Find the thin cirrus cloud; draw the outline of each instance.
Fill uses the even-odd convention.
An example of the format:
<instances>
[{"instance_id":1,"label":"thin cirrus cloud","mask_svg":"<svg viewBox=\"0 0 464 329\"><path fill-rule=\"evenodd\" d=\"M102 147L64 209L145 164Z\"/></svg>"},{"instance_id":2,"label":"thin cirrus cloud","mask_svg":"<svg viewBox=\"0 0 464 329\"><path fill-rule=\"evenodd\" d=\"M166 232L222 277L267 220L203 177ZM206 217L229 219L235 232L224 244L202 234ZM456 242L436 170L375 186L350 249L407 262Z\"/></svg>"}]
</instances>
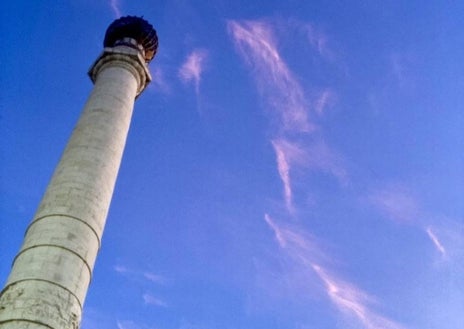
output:
<instances>
[{"instance_id":1,"label":"thin cirrus cloud","mask_svg":"<svg viewBox=\"0 0 464 329\"><path fill-rule=\"evenodd\" d=\"M171 92L171 88L165 76L164 71L160 66L161 65L158 65L151 69L153 73L152 76L153 79L151 84L147 87L152 90L156 90L164 94L170 94Z\"/></svg>"},{"instance_id":2,"label":"thin cirrus cloud","mask_svg":"<svg viewBox=\"0 0 464 329\"><path fill-rule=\"evenodd\" d=\"M344 167L342 158L333 151L321 140L314 140L303 146L296 142L290 142L288 139L282 138L272 140L272 144L275 152L278 172L283 185L285 203L288 211L293 214L294 210L292 197L293 193L291 179L291 170L301 168L308 169L317 172L324 172L336 178L340 184L345 185L348 181L348 175Z\"/></svg>"},{"instance_id":3,"label":"thin cirrus cloud","mask_svg":"<svg viewBox=\"0 0 464 329\"><path fill-rule=\"evenodd\" d=\"M185 83L193 83L195 88L196 94L199 95L199 89L200 83L205 67L207 56L207 51L203 49L195 49L189 54L184 62L180 68L178 74L180 79Z\"/></svg>"},{"instance_id":4,"label":"thin cirrus cloud","mask_svg":"<svg viewBox=\"0 0 464 329\"><path fill-rule=\"evenodd\" d=\"M314 109L316 113L320 116L321 116L325 113L327 108L331 106L335 101L335 96L334 92L329 89L324 89L320 94L315 103Z\"/></svg>"},{"instance_id":5,"label":"thin cirrus cloud","mask_svg":"<svg viewBox=\"0 0 464 329\"><path fill-rule=\"evenodd\" d=\"M438 251L444 256L446 256L446 251L444 247L434 232L431 227L427 227L426 230L426 232L433 243Z\"/></svg>"},{"instance_id":6,"label":"thin cirrus cloud","mask_svg":"<svg viewBox=\"0 0 464 329\"><path fill-rule=\"evenodd\" d=\"M166 283L166 278L160 275L153 273L153 272L137 270L128 268L125 266L121 265L117 265L113 267L114 271L132 280L149 282L157 284L162 285Z\"/></svg>"},{"instance_id":7,"label":"thin cirrus cloud","mask_svg":"<svg viewBox=\"0 0 464 329\"><path fill-rule=\"evenodd\" d=\"M351 318L352 317L356 318L367 329L405 329L404 326L376 312L372 306L376 304L376 300L355 286L333 275L328 273L328 271L319 265L315 264L311 264L313 269L324 283L327 295L340 312Z\"/></svg>"},{"instance_id":8,"label":"thin cirrus cloud","mask_svg":"<svg viewBox=\"0 0 464 329\"><path fill-rule=\"evenodd\" d=\"M160 284L164 284L166 281L164 277L160 275L155 274L151 272L144 272L143 275L146 279L154 283Z\"/></svg>"},{"instance_id":9,"label":"thin cirrus cloud","mask_svg":"<svg viewBox=\"0 0 464 329\"><path fill-rule=\"evenodd\" d=\"M317 30L313 25L305 23L301 23L302 26L307 36L308 40L313 47L318 51L319 55L324 58L329 60L333 59L333 53L328 46L328 40L326 35Z\"/></svg>"},{"instance_id":10,"label":"thin cirrus cloud","mask_svg":"<svg viewBox=\"0 0 464 329\"><path fill-rule=\"evenodd\" d=\"M307 274L308 285L313 280L314 274L320 281L320 283L328 297L340 313L347 317L347 321L351 322L354 317L365 329L405 329L404 326L382 315L374 309L374 305L378 307L378 302L371 296L351 283L329 272L326 267L320 264L327 259L315 242L311 241L309 235L295 229L282 225L278 225L274 219L266 213L264 219L273 232L280 248L285 255L294 261L296 265L304 269Z\"/></svg>"},{"instance_id":11,"label":"thin cirrus cloud","mask_svg":"<svg viewBox=\"0 0 464 329\"><path fill-rule=\"evenodd\" d=\"M418 204L414 197L412 197L405 187L400 185L391 185L374 191L368 198L369 202L375 206L389 218L395 221L405 223L409 223L413 222L418 218L420 213Z\"/></svg>"},{"instance_id":12,"label":"thin cirrus cloud","mask_svg":"<svg viewBox=\"0 0 464 329\"><path fill-rule=\"evenodd\" d=\"M275 125L277 137L270 140L275 152L278 173L283 185L283 191L285 206L290 214L295 214L291 176L294 174L295 169L302 168L329 173L337 178L344 185L347 181L347 174L342 164L341 157L331 150L323 140L313 137L309 140L307 136L315 136L316 125L310 120L308 103L307 98L300 83L278 51L277 42L271 24L265 21L238 21L230 20L227 26L237 51L243 60L248 64L259 91L264 100L269 106L270 121ZM316 48L318 52L328 54L325 37L310 26L297 22L298 28L303 29L312 46ZM326 88L317 95L313 108L313 112L322 115L327 108L332 105L335 99L335 94L330 88ZM297 143L292 141L295 137L302 137L306 136L306 142ZM294 28L296 23L290 23L289 28Z\"/></svg>"},{"instance_id":13,"label":"thin cirrus cloud","mask_svg":"<svg viewBox=\"0 0 464 329\"><path fill-rule=\"evenodd\" d=\"M335 55L330 46L329 45L329 39L325 33L324 33L318 28L313 24L295 19L292 19L287 22L292 28L296 32L303 35L305 40L317 53L320 57L327 61L332 61L335 59Z\"/></svg>"},{"instance_id":14,"label":"thin cirrus cloud","mask_svg":"<svg viewBox=\"0 0 464 329\"><path fill-rule=\"evenodd\" d=\"M390 184L390 185L382 187L371 193L368 198L368 202L378 209L385 217L398 223L411 225L423 231L428 237L438 253L446 260L450 260L454 258L462 257L458 251L464 243L464 239L460 238L455 234L449 233L463 228L456 221L447 219L440 216L431 215L424 211L416 198L403 184Z\"/></svg>"},{"instance_id":15,"label":"thin cirrus cloud","mask_svg":"<svg viewBox=\"0 0 464 329\"><path fill-rule=\"evenodd\" d=\"M116 18L122 17L121 16L120 4L118 0L110 0L110 6Z\"/></svg>"},{"instance_id":16,"label":"thin cirrus cloud","mask_svg":"<svg viewBox=\"0 0 464 329\"><path fill-rule=\"evenodd\" d=\"M278 128L284 131L295 132L309 132L314 130L314 125L309 121L307 110L307 101L301 86L280 55L277 49L275 40L270 25L262 21L234 21L228 21L228 29L232 37L237 50L246 63L250 65L259 89L266 101L277 116L278 124Z\"/></svg>"},{"instance_id":17,"label":"thin cirrus cloud","mask_svg":"<svg viewBox=\"0 0 464 329\"><path fill-rule=\"evenodd\" d=\"M290 177L290 165L287 153L287 150L283 148L281 144L277 141L272 141L273 146L276 154L276 159L279 175L283 184L285 204L289 212L293 213L292 191Z\"/></svg>"}]
</instances>

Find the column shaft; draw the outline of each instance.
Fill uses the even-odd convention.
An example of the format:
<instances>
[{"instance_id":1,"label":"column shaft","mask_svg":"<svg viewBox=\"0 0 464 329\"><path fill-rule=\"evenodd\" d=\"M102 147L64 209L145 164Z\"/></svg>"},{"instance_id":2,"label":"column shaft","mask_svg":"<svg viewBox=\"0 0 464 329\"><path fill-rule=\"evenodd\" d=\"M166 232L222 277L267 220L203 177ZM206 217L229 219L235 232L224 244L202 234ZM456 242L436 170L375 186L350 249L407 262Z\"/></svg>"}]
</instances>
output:
<instances>
[{"instance_id":1,"label":"column shaft","mask_svg":"<svg viewBox=\"0 0 464 329\"><path fill-rule=\"evenodd\" d=\"M135 68L131 66L130 59L106 61L99 69L94 78L95 86L86 104L80 119L71 137L33 220L27 230L24 242L13 263L12 271L0 296L0 329L33 328L73 329L78 327L81 318L82 308L100 243L130 123L135 98L139 91L141 78Z\"/></svg>"}]
</instances>

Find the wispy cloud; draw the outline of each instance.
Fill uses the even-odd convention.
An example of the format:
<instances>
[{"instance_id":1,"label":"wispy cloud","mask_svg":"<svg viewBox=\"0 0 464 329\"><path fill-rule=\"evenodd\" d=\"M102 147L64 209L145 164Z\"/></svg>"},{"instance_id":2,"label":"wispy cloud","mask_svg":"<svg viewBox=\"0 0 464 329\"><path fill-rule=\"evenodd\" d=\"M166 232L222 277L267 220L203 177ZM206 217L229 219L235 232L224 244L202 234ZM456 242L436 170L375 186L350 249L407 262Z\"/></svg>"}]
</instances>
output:
<instances>
[{"instance_id":1,"label":"wispy cloud","mask_svg":"<svg viewBox=\"0 0 464 329\"><path fill-rule=\"evenodd\" d=\"M282 181L284 189L284 193L285 203L288 211L292 213L293 212L292 193L290 177L290 165L287 156L286 151L279 142L275 141L271 141L273 146L276 154L276 159L279 175Z\"/></svg>"},{"instance_id":2,"label":"wispy cloud","mask_svg":"<svg viewBox=\"0 0 464 329\"><path fill-rule=\"evenodd\" d=\"M322 115L323 115L328 107L332 106L335 101L335 96L334 92L329 89L325 89L319 96L316 100L314 108L316 113L321 116Z\"/></svg>"},{"instance_id":3,"label":"wispy cloud","mask_svg":"<svg viewBox=\"0 0 464 329\"><path fill-rule=\"evenodd\" d=\"M366 329L403 329L405 327L394 321L377 313L372 307L377 303L374 298L352 284L345 281L332 274L329 274L327 270L316 264L312 264L311 266L323 282L326 288L326 292L333 304L337 307L339 311L348 316L356 318Z\"/></svg>"},{"instance_id":4,"label":"wispy cloud","mask_svg":"<svg viewBox=\"0 0 464 329\"><path fill-rule=\"evenodd\" d=\"M113 267L116 272L119 273L127 273L129 271L125 266L119 265L117 265Z\"/></svg>"},{"instance_id":5,"label":"wispy cloud","mask_svg":"<svg viewBox=\"0 0 464 329\"><path fill-rule=\"evenodd\" d=\"M152 78L153 78L152 82L149 86L150 89L154 89L164 94L170 94L171 92L171 88L165 76L164 70L159 66L161 65L157 64L150 69L152 72Z\"/></svg>"},{"instance_id":6,"label":"wispy cloud","mask_svg":"<svg viewBox=\"0 0 464 329\"><path fill-rule=\"evenodd\" d=\"M146 292L143 296L144 303L147 305L151 305L159 307L166 307L168 306L167 303L162 300L161 299L156 297L151 294L147 293Z\"/></svg>"},{"instance_id":7,"label":"wispy cloud","mask_svg":"<svg viewBox=\"0 0 464 329\"><path fill-rule=\"evenodd\" d=\"M184 83L188 83L192 82L194 84L196 93L198 96L201 78L204 71L207 57L207 51L203 49L194 49L187 57L185 61L182 65L179 70L179 77Z\"/></svg>"},{"instance_id":8,"label":"wispy cloud","mask_svg":"<svg viewBox=\"0 0 464 329\"><path fill-rule=\"evenodd\" d=\"M299 231L287 224L285 225L281 225L277 224L277 221L268 214L264 214L264 219L267 224L272 230L280 248L286 251L288 256L301 265L309 266L314 262L319 262L323 260L327 260L324 254L315 241L316 239L307 232L303 231Z\"/></svg>"},{"instance_id":9,"label":"wispy cloud","mask_svg":"<svg viewBox=\"0 0 464 329\"><path fill-rule=\"evenodd\" d=\"M151 272L144 272L143 275L146 279L154 283L161 284L165 283L166 281L164 277L153 273Z\"/></svg>"},{"instance_id":10,"label":"wispy cloud","mask_svg":"<svg viewBox=\"0 0 464 329\"><path fill-rule=\"evenodd\" d=\"M446 251L444 247L436 235L433 231L431 227L427 227L426 230L426 232L436 248L443 256L446 256Z\"/></svg>"},{"instance_id":11,"label":"wispy cloud","mask_svg":"<svg viewBox=\"0 0 464 329\"><path fill-rule=\"evenodd\" d=\"M304 168L318 172L323 172L328 173L336 178L344 186L348 180L348 176L343 164L341 157L334 152L321 140L312 140L303 145L296 142L291 142L287 139L281 138L272 140L272 144L276 154L276 159L278 171L283 184L285 203L287 208L290 213L294 213L294 208L292 198L292 188L290 172L294 168Z\"/></svg>"},{"instance_id":12,"label":"wispy cloud","mask_svg":"<svg viewBox=\"0 0 464 329\"><path fill-rule=\"evenodd\" d=\"M286 209L293 215L295 214L294 196L291 177L296 168L304 168L331 174L344 184L347 182L347 173L342 164L341 157L331 150L321 138L317 138L315 132L319 131L310 117L311 111L303 88L297 78L279 52L278 45L273 27L269 21L262 20L252 21L238 21L230 20L228 24L228 30L234 42L237 52L248 65L263 99L269 106L268 114L274 129L273 133L275 137L271 140L276 156L277 169L283 185L283 192ZM324 36L309 25L305 25L298 22L291 22L285 26L292 28L298 27L299 31L303 30L305 35L321 55L329 53ZM326 108L335 102L335 93L327 87L317 98L312 109L312 113L322 115ZM297 143L293 140L303 141Z\"/></svg>"},{"instance_id":13,"label":"wispy cloud","mask_svg":"<svg viewBox=\"0 0 464 329\"><path fill-rule=\"evenodd\" d=\"M371 203L379 209L389 218L398 222L414 222L418 217L420 213L419 207L416 200L406 188L401 185L395 184L383 188L373 192L368 198Z\"/></svg>"},{"instance_id":14,"label":"wispy cloud","mask_svg":"<svg viewBox=\"0 0 464 329\"><path fill-rule=\"evenodd\" d=\"M433 224L428 225L425 229L427 234L437 251L441 256L441 260L444 260L458 266L462 271L464 262L464 225L462 220L453 220L443 217L437 217Z\"/></svg>"},{"instance_id":15,"label":"wispy cloud","mask_svg":"<svg viewBox=\"0 0 464 329\"><path fill-rule=\"evenodd\" d=\"M307 102L301 86L280 55L277 49L276 43L270 25L263 21L228 21L228 27L229 31L233 38L236 48L241 56L251 67L260 91L265 97L267 102L276 114L279 122L278 126L285 131L298 132L308 132L313 130L314 126L309 120L307 110Z\"/></svg>"},{"instance_id":16,"label":"wispy cloud","mask_svg":"<svg viewBox=\"0 0 464 329\"><path fill-rule=\"evenodd\" d=\"M278 243L281 248L285 248L286 246L286 240L284 235L281 231L279 227L275 224L273 219L267 214L265 214L264 217L265 221L268 225L273 231L275 236Z\"/></svg>"},{"instance_id":17,"label":"wispy cloud","mask_svg":"<svg viewBox=\"0 0 464 329\"><path fill-rule=\"evenodd\" d=\"M290 228L288 225L279 225L267 213L263 218L272 230L279 245L288 257L305 270L307 277L308 284L314 280L314 274L319 278L327 295L336 308L343 314L349 317L346 321L351 321L355 318L367 329L405 329L402 325L382 315L373 308L378 306L378 302L371 296L351 283L329 272L321 263L326 257L320 250L315 242L311 240L310 235L299 230Z\"/></svg>"},{"instance_id":18,"label":"wispy cloud","mask_svg":"<svg viewBox=\"0 0 464 329\"><path fill-rule=\"evenodd\" d=\"M318 29L312 24L298 21L294 21L292 22L298 26L305 34L309 43L318 53L321 57L327 60L334 60L334 52L330 49L327 35L322 32Z\"/></svg>"},{"instance_id":19,"label":"wispy cloud","mask_svg":"<svg viewBox=\"0 0 464 329\"><path fill-rule=\"evenodd\" d=\"M119 0L110 0L110 5L115 17L116 18L122 17L121 16L120 4Z\"/></svg>"},{"instance_id":20,"label":"wispy cloud","mask_svg":"<svg viewBox=\"0 0 464 329\"><path fill-rule=\"evenodd\" d=\"M424 232L441 256L442 260L453 261L457 261L462 260L464 243L464 225L460 224L459 221L449 219L443 216L436 215L424 210L421 204L410 190L402 184L390 184L390 185L379 188L370 194L367 199L373 205L389 219L398 223L411 225Z\"/></svg>"},{"instance_id":21,"label":"wispy cloud","mask_svg":"<svg viewBox=\"0 0 464 329\"><path fill-rule=\"evenodd\" d=\"M121 265L115 265L113 268L116 272L132 280L139 281L143 281L158 284L165 284L167 280L164 276L159 275L149 271L144 271L135 269L131 269L125 266Z\"/></svg>"}]
</instances>

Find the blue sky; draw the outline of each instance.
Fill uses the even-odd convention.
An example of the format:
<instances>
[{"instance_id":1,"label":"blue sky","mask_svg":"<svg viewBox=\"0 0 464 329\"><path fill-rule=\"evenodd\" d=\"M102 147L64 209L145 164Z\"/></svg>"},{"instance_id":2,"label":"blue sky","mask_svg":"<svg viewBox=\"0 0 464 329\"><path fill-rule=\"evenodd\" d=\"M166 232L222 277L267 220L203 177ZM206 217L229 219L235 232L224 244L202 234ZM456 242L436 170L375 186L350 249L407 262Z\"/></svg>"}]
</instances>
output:
<instances>
[{"instance_id":1,"label":"blue sky","mask_svg":"<svg viewBox=\"0 0 464 329\"><path fill-rule=\"evenodd\" d=\"M1 154L0 243L0 279L5 282L12 260L92 86L86 72L101 51L105 29L119 15L142 15L157 28L161 47L150 67L154 80L135 104L135 111L102 244L84 309L82 329L212 329L216 328L327 329L457 329L464 325L464 155L463 113L464 59L464 6L458 2L389 1L209 1L77 1L3 2L1 6L2 53L0 137Z\"/></svg>"}]
</instances>

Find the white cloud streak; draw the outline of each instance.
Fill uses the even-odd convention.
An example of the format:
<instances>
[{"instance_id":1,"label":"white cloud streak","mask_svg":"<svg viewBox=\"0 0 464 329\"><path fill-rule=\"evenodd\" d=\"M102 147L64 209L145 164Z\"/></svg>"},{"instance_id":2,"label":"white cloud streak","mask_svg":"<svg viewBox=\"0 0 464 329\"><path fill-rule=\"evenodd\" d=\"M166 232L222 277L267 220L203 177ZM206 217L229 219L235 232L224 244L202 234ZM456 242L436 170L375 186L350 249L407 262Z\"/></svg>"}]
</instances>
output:
<instances>
[{"instance_id":1,"label":"white cloud streak","mask_svg":"<svg viewBox=\"0 0 464 329\"><path fill-rule=\"evenodd\" d=\"M154 272L136 270L127 268L127 267L121 265L117 265L113 267L116 272L130 279L137 281L147 281L151 283L160 284L162 284L161 285L166 283L166 278L160 275L153 273Z\"/></svg>"},{"instance_id":2,"label":"white cloud streak","mask_svg":"<svg viewBox=\"0 0 464 329\"><path fill-rule=\"evenodd\" d=\"M160 284L164 284L166 280L165 279L163 276L158 275L151 272L144 272L143 275L146 279L154 283Z\"/></svg>"},{"instance_id":3,"label":"white cloud streak","mask_svg":"<svg viewBox=\"0 0 464 329\"><path fill-rule=\"evenodd\" d=\"M184 83L188 83L193 82L195 87L195 91L198 96L199 92L199 88L202 75L204 71L207 57L207 51L203 49L196 49L191 52L182 65L179 70L179 77Z\"/></svg>"},{"instance_id":4,"label":"white cloud streak","mask_svg":"<svg viewBox=\"0 0 464 329\"><path fill-rule=\"evenodd\" d=\"M309 235L291 228L278 225L267 213L263 218L272 230L279 245L288 257L292 259L296 264L304 269L307 274L308 285L313 279L309 273L316 274L323 285L325 291L330 300L341 313L348 317L347 321L351 321L355 318L367 329L405 329L402 325L378 313L374 308L378 304L373 297L368 294L354 285L329 272L326 268L321 265L321 260L325 257L315 243L311 241Z\"/></svg>"},{"instance_id":5,"label":"white cloud streak","mask_svg":"<svg viewBox=\"0 0 464 329\"><path fill-rule=\"evenodd\" d=\"M279 128L283 128L284 131L299 132L308 132L313 130L314 126L309 120L307 110L307 103L301 86L279 54L270 26L266 23L261 21L228 21L228 27L229 31L233 38L237 50L244 60L252 67L255 79L261 92L265 97L266 101L277 115L279 123Z\"/></svg>"},{"instance_id":6,"label":"white cloud streak","mask_svg":"<svg viewBox=\"0 0 464 329\"><path fill-rule=\"evenodd\" d=\"M315 111L318 115L322 116L325 112L327 107L331 106L334 103L335 99L334 93L330 90L326 88L319 96L315 103Z\"/></svg>"},{"instance_id":7,"label":"white cloud streak","mask_svg":"<svg viewBox=\"0 0 464 329\"><path fill-rule=\"evenodd\" d=\"M115 18L118 18L122 16L121 13L119 0L110 0L110 6L114 14Z\"/></svg>"},{"instance_id":8,"label":"white cloud streak","mask_svg":"<svg viewBox=\"0 0 464 329\"><path fill-rule=\"evenodd\" d=\"M464 239L462 233L464 229L459 220L451 220L443 216L439 216L431 214L425 211L420 203L406 187L400 184L391 184L373 192L367 199L373 205L389 219L402 224L407 224L417 228L424 232L430 240L435 248L442 256L442 260L458 262L462 260L463 254Z\"/></svg>"},{"instance_id":9,"label":"white cloud streak","mask_svg":"<svg viewBox=\"0 0 464 329\"><path fill-rule=\"evenodd\" d=\"M339 156L334 153L323 141L313 141L304 146L298 143L289 141L288 139L280 138L271 141L276 154L276 160L279 175L283 184L285 202L287 209L290 213L294 213L294 209L292 197L292 188L290 172L294 168L306 168L315 171L328 173L336 178L344 186L348 180L348 176Z\"/></svg>"},{"instance_id":10,"label":"white cloud streak","mask_svg":"<svg viewBox=\"0 0 464 329\"><path fill-rule=\"evenodd\" d=\"M400 324L385 317L373 310L372 305L376 303L374 299L363 291L351 284L345 281L340 279L333 275L328 273L326 269L316 264L312 264L312 268L318 275L325 285L327 295L340 312L348 316L357 318L359 322L363 324L364 328L369 329L400 329L405 328Z\"/></svg>"},{"instance_id":11,"label":"white cloud streak","mask_svg":"<svg viewBox=\"0 0 464 329\"><path fill-rule=\"evenodd\" d=\"M291 213L295 210L293 209L292 196L292 192L290 178L290 165L285 151L279 143L275 141L271 141L273 146L276 154L276 159L279 175L283 184L284 189L284 193L285 203L288 211Z\"/></svg>"},{"instance_id":12,"label":"white cloud streak","mask_svg":"<svg viewBox=\"0 0 464 329\"><path fill-rule=\"evenodd\" d=\"M114 270L119 273L125 273L129 271L127 268L121 265L116 265L115 267L114 265Z\"/></svg>"},{"instance_id":13,"label":"white cloud streak","mask_svg":"<svg viewBox=\"0 0 464 329\"><path fill-rule=\"evenodd\" d=\"M285 206L289 213L295 215L295 210L291 178L294 168L304 168L329 173L345 184L347 180L347 175L338 156L321 140L313 138L307 145L291 142L287 136L306 135L315 131L316 125L310 120L308 103L302 87L295 76L279 53L273 30L270 24L265 21L236 21L230 20L227 26L238 53L249 66L262 97L269 106L269 110L271 122L276 125L278 138L271 140L276 156L277 169L283 185L283 191ZM300 32L303 28L305 35L321 55L327 55L326 38L309 25L308 26L295 21ZM317 114L322 115L326 108L334 102L334 93L329 89L325 89L319 96L315 103L314 110Z\"/></svg>"},{"instance_id":14,"label":"white cloud streak","mask_svg":"<svg viewBox=\"0 0 464 329\"><path fill-rule=\"evenodd\" d=\"M444 247L434 232L433 232L431 227L427 227L426 230L426 232L429 237L438 251L444 256L446 256L446 251Z\"/></svg>"}]
</instances>

